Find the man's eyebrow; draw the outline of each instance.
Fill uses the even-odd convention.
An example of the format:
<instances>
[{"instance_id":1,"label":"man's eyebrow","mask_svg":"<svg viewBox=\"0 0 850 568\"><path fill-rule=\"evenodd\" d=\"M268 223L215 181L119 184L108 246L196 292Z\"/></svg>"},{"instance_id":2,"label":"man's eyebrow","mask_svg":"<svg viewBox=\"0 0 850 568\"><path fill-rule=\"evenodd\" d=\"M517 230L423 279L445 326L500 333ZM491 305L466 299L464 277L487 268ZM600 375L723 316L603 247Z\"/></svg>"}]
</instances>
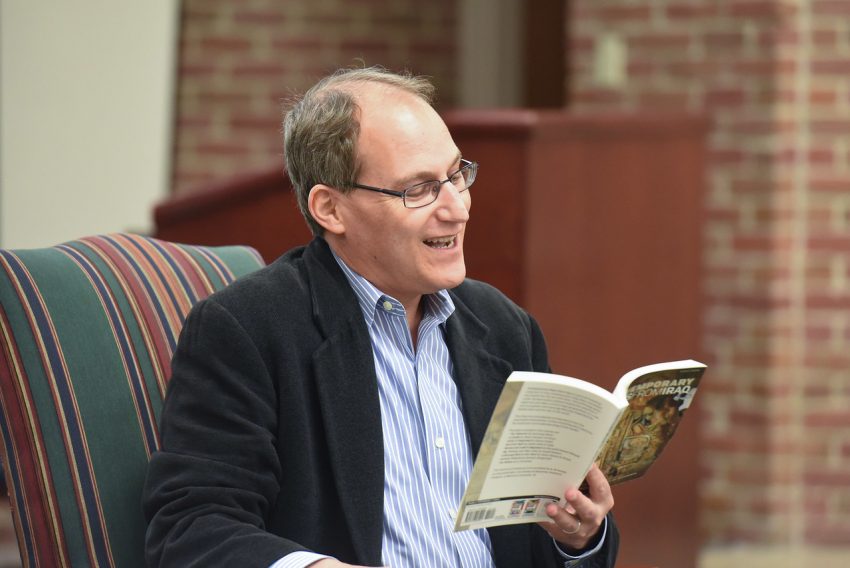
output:
<instances>
[{"instance_id":1,"label":"man's eyebrow","mask_svg":"<svg viewBox=\"0 0 850 568\"><path fill-rule=\"evenodd\" d=\"M435 180L433 173L429 172L419 172L419 173L408 176L398 183L399 187L406 188L416 184ZM462 158L462 153L459 151L453 161L451 162L452 166L459 164Z\"/></svg>"}]
</instances>

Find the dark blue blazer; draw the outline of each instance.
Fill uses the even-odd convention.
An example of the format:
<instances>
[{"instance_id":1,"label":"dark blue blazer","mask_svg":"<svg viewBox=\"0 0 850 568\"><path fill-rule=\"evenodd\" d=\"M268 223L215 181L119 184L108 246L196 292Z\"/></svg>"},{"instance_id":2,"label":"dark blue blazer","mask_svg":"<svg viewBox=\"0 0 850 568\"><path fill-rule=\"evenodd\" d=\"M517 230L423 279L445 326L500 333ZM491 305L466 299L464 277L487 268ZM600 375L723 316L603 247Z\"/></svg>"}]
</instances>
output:
<instances>
[{"instance_id":1,"label":"dark blue blazer","mask_svg":"<svg viewBox=\"0 0 850 568\"><path fill-rule=\"evenodd\" d=\"M291 251L273 263L195 305L186 320L173 361L173 371L161 418L161 450L151 457L143 497L148 526L146 552L149 564L157 566L255 566L265 568L289 552L310 549L356 565L381 565L384 457L377 381L369 335L357 299L323 239L317 238L307 246ZM457 309L446 323L446 336L473 450L477 454L490 416L505 381L512 370L549 371L545 342L534 319L491 286L469 279L450 292ZM490 528L496 565L505 568L562 567L549 536L535 524ZM613 567L618 544L618 531L611 516L605 547L587 566Z\"/></svg>"}]
</instances>

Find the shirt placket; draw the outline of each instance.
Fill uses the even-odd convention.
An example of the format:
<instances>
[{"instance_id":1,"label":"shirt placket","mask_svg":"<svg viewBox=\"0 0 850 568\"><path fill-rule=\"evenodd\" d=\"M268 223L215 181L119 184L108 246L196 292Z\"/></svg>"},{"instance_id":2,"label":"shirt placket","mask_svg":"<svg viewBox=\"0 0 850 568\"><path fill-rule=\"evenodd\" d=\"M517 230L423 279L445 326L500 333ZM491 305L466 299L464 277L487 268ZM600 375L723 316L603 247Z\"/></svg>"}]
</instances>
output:
<instances>
[{"instance_id":1,"label":"shirt placket","mask_svg":"<svg viewBox=\"0 0 850 568\"><path fill-rule=\"evenodd\" d=\"M439 321L432 316L426 316L420 327L420 340L415 359L415 367L425 432L425 447L431 488L436 499L445 516L444 521L450 534L461 565L470 568L475 565L473 559L482 557L480 551L476 554L475 550L483 547L487 550L483 557L487 558L489 551L479 535L472 531L454 532L453 527L458 505L462 497L471 468L471 457L464 453L465 447L460 443L466 436L461 409L461 403L456 386L451 377L451 362L448 363L448 373L432 357L440 352L448 358L448 354L432 343L440 340Z\"/></svg>"}]
</instances>

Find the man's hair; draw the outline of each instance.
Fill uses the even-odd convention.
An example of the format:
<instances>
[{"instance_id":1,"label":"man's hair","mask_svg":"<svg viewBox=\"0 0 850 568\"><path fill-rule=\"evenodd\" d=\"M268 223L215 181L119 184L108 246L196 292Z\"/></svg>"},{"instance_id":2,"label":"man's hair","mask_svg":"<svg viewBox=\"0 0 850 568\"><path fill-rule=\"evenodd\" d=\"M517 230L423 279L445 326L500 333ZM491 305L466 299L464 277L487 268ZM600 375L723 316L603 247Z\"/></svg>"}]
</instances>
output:
<instances>
[{"instance_id":1,"label":"man's hair","mask_svg":"<svg viewBox=\"0 0 850 568\"><path fill-rule=\"evenodd\" d=\"M357 161L357 141L360 127L356 90L359 85L376 83L394 87L418 96L429 104L433 103L435 88L429 80L406 73L398 74L379 67L341 69L319 81L292 104L283 121L284 150L287 172L295 190L298 205L314 235L322 235L324 230L309 213L308 195L315 184L325 184L343 192L350 192L360 170Z\"/></svg>"}]
</instances>

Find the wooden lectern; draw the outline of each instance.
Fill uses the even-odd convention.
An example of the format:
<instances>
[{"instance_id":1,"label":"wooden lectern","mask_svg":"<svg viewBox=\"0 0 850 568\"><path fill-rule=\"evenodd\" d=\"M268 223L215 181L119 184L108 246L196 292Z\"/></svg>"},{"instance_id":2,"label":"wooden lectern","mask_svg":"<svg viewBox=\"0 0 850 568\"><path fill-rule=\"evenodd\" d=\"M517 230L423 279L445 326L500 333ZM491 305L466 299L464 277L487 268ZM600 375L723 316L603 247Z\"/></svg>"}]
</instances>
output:
<instances>
[{"instance_id":1,"label":"wooden lectern","mask_svg":"<svg viewBox=\"0 0 850 568\"><path fill-rule=\"evenodd\" d=\"M707 123L703 118L686 115L574 115L557 111L495 110L446 112L446 121L464 157L480 162L479 176L472 191L472 209L465 242L468 274L495 285L534 314L546 335L553 371L590 380L611 389L623 372L640 365L675 359L700 358L702 213ZM617 518L622 532L621 563L647 563L679 568L695 567L699 544L697 517L700 396L669 447L646 477L614 488ZM280 166L161 204L155 211L158 238L200 244L249 244L259 249L267 261L310 238L291 193L291 187Z\"/></svg>"}]
</instances>

